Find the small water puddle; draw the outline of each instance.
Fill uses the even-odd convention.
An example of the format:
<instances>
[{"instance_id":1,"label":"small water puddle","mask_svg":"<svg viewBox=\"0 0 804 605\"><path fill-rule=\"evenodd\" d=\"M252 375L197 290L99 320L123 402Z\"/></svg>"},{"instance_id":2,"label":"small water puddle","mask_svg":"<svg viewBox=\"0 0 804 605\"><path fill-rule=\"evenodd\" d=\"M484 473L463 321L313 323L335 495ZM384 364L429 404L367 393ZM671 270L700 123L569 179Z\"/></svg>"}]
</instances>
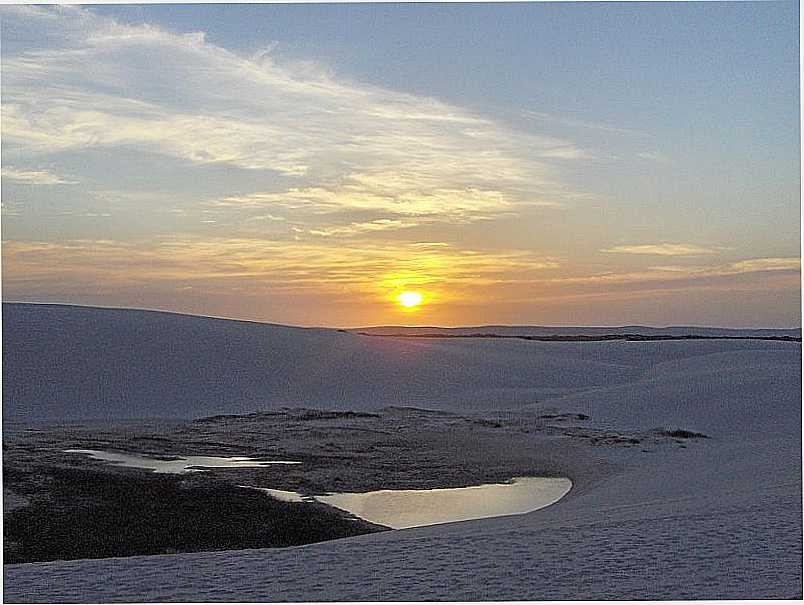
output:
<instances>
[{"instance_id":1,"label":"small water puddle","mask_svg":"<svg viewBox=\"0 0 804 605\"><path fill-rule=\"evenodd\" d=\"M383 490L361 493L335 493L312 497L302 495L296 492L253 487L280 500L291 502L318 502L341 509L365 520L394 529L398 529L485 518L528 513L550 505L561 499L572 487L571 481L565 478L517 477L506 483L488 484L458 488L411 490ZM302 462L278 460L260 460L243 456L218 457L210 456L188 456L167 460L142 455L86 449L69 449L64 452L80 454L121 466L151 470L157 473L177 474L201 471L213 468L244 468L274 465L296 465Z\"/></svg>"},{"instance_id":2,"label":"small water puddle","mask_svg":"<svg viewBox=\"0 0 804 605\"><path fill-rule=\"evenodd\" d=\"M157 473L170 473L177 474L201 471L212 468L234 468L257 467L272 465L291 465L302 464L297 461L271 461L259 460L243 456L224 457L202 456L190 456L167 460L140 455L84 449L71 449L64 452L82 454L111 463L126 467L138 468L151 470Z\"/></svg>"},{"instance_id":3,"label":"small water puddle","mask_svg":"<svg viewBox=\"0 0 804 605\"><path fill-rule=\"evenodd\" d=\"M255 488L281 500L292 502L316 501L341 509L370 522L398 529L501 516L527 513L553 504L566 495L572 486L571 480L564 478L518 477L508 483L498 484L487 484L467 487L421 490L382 490L364 493L338 493L321 496L307 497L295 492L263 488Z\"/></svg>"}]
</instances>

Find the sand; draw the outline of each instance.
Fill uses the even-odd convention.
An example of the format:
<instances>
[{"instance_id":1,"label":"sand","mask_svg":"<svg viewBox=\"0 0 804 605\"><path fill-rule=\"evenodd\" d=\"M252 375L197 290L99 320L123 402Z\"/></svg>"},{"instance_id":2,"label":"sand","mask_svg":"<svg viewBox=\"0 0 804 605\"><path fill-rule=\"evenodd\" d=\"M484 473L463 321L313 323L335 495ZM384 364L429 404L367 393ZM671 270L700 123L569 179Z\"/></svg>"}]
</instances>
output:
<instances>
[{"instance_id":1,"label":"sand","mask_svg":"<svg viewBox=\"0 0 804 605\"><path fill-rule=\"evenodd\" d=\"M295 548L172 555L4 566L4 599L9 602L220 601L667 599L741 599L802 598L801 389L801 349L799 344L735 341L702 341L659 343L599 343L419 342L313 331L294 342L293 329L277 328L286 349L327 351L334 339L343 339L342 355L303 374L291 369L282 380L307 403L318 398L322 382L340 376L330 387L336 401L349 400L353 409L377 409L407 380L415 393L429 393L430 408L460 410L485 406L536 415L558 411L588 414L599 431L635 432L667 426L705 433L710 439L683 440L649 448L593 444L577 435L532 437L543 442L545 456L538 462L573 480L574 488L558 503L530 514L386 532ZM382 343L382 355L375 355L376 374L359 351L368 346L360 338ZM341 374L344 365L366 364L364 373ZM372 399L385 379L387 396ZM227 412L237 411L247 401L238 399ZM286 402L268 397L266 409ZM269 328L257 327L263 340Z\"/></svg>"}]
</instances>

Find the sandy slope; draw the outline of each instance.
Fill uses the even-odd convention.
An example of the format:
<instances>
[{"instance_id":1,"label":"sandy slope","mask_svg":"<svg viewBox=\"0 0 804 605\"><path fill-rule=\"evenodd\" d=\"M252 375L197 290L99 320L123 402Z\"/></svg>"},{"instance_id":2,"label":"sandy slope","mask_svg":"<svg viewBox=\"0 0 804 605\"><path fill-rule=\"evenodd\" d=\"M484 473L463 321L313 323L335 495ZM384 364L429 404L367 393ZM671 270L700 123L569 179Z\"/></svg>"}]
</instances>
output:
<instances>
[{"instance_id":1,"label":"sandy slope","mask_svg":"<svg viewBox=\"0 0 804 605\"><path fill-rule=\"evenodd\" d=\"M212 414L245 412L282 406L329 408L376 408L398 405L451 409L488 409L527 405L554 395L631 383L655 364L700 354L742 350L787 351L796 346L782 342L744 341L549 343L489 339L425 340L380 338L320 329L307 329L153 312L50 305L3 304L3 419L29 421L93 418L195 417Z\"/></svg>"},{"instance_id":2,"label":"sandy slope","mask_svg":"<svg viewBox=\"0 0 804 605\"><path fill-rule=\"evenodd\" d=\"M391 532L290 549L194 554L6 566L4 572L5 601L238 601L459 599L736 598L802 598L801 399L801 349L799 344L720 342L566 344L562 343L424 343L385 342L388 347L399 346L376 360L379 365L395 358L400 371L403 356L417 354L456 364L460 358L475 372L484 358L491 368L468 386L477 389L483 376L494 385L486 392L518 390L542 394L535 408L585 410L610 427L649 428L663 425L703 431L712 437L686 447L662 448L648 454L634 448L598 448L597 455L617 471L604 477L578 471L571 494L554 506L527 515ZM436 405L449 404L437 372L405 375L426 392L427 380ZM496 374L506 367L517 369L503 380ZM456 389L457 375L446 377L448 387ZM354 399L353 408L368 402Z\"/></svg>"}]
</instances>

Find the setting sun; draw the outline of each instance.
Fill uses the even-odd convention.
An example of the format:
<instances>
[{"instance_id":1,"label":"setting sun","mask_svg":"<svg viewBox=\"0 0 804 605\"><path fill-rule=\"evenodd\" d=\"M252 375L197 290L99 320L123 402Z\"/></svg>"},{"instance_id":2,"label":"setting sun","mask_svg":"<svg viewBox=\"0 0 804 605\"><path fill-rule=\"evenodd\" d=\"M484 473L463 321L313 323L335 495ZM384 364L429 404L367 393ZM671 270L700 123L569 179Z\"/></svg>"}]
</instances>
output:
<instances>
[{"instance_id":1,"label":"setting sun","mask_svg":"<svg viewBox=\"0 0 804 605\"><path fill-rule=\"evenodd\" d=\"M413 291L404 291L397 296L397 301L404 307L410 308L417 306L422 302L423 298L421 294L417 292Z\"/></svg>"}]
</instances>

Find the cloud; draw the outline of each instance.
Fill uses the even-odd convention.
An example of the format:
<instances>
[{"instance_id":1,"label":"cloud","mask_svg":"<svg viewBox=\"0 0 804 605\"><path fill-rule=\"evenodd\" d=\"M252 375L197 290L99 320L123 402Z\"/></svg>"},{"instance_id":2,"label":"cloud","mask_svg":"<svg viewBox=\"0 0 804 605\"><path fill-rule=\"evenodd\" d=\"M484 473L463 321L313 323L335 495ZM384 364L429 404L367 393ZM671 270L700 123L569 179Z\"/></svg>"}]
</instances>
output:
<instances>
[{"instance_id":1,"label":"cloud","mask_svg":"<svg viewBox=\"0 0 804 605\"><path fill-rule=\"evenodd\" d=\"M414 247L427 248L450 247L450 244L443 242L413 242L408 245Z\"/></svg>"},{"instance_id":2,"label":"cloud","mask_svg":"<svg viewBox=\"0 0 804 605\"><path fill-rule=\"evenodd\" d=\"M337 79L312 64L276 63L269 50L246 58L208 42L202 34L176 34L148 25L124 25L84 9L74 7L4 11L6 30L19 27L48 33L37 46L3 54L3 137L10 149L22 155L123 147L158 153L197 166L224 164L246 170L267 171L295 182L289 187L224 197L220 201L269 206L276 204L316 204L323 208L367 208L410 215L439 213L446 219L486 215L530 204L558 206L577 198L577 193L566 188L546 158L583 159L584 153L569 141L517 132L469 110L434 99Z\"/></svg>"},{"instance_id":3,"label":"cloud","mask_svg":"<svg viewBox=\"0 0 804 605\"><path fill-rule=\"evenodd\" d=\"M663 154L657 151L644 151L636 153L636 157L640 159L657 162L664 163L669 162L669 158Z\"/></svg>"},{"instance_id":4,"label":"cloud","mask_svg":"<svg viewBox=\"0 0 804 605\"><path fill-rule=\"evenodd\" d=\"M468 289L493 297L493 287L522 280L559 266L558 260L521 250L484 250L464 249L432 243L426 245L372 240L357 242L344 241L335 246L317 240L297 241L277 241L249 238L215 238L185 237L133 242L102 240L73 240L62 243L3 241L4 287L13 294L32 284L62 285L77 292L87 288L101 295L116 288L148 285L151 290L201 284L206 292L224 291L242 287L255 296L267 292L308 292L366 297L368 301L390 300L399 289L420 288L428 292L431 299L445 300L459 297Z\"/></svg>"},{"instance_id":5,"label":"cloud","mask_svg":"<svg viewBox=\"0 0 804 605\"><path fill-rule=\"evenodd\" d=\"M222 313L231 308L248 309L256 319L277 319L275 305L293 301L284 321L320 323L325 315L330 322L349 321L359 323L369 315L379 321L402 289L416 289L426 294L429 311L452 318L451 309L549 305L594 300L601 304L652 297L673 291L769 292L800 292L800 261L796 258L755 258L722 265L689 267L661 266L638 272L612 273L563 277L568 269L557 259L523 250L482 250L463 248L441 242L390 242L372 238L361 241L339 240L335 247L328 238L285 241L244 238L180 236L130 242L101 239L54 242L3 241L3 294L9 299L42 299L96 303L106 301L125 305L175 308L209 313L211 304ZM300 301L314 309L313 316L300 309Z\"/></svg>"},{"instance_id":6,"label":"cloud","mask_svg":"<svg viewBox=\"0 0 804 605\"><path fill-rule=\"evenodd\" d=\"M264 214L252 216L247 219L247 222L283 222L286 220L285 217L280 216L271 214Z\"/></svg>"},{"instance_id":7,"label":"cloud","mask_svg":"<svg viewBox=\"0 0 804 605\"><path fill-rule=\"evenodd\" d=\"M77 181L67 179L54 174L47 170L42 169L38 170L23 170L10 166L2 167L2 178L15 182L33 185L48 185L71 184L76 184Z\"/></svg>"},{"instance_id":8,"label":"cloud","mask_svg":"<svg viewBox=\"0 0 804 605\"><path fill-rule=\"evenodd\" d=\"M376 211L412 216L434 216L452 219L477 220L485 218L489 214L497 214L514 210L516 204L504 193L496 190L467 189L423 188L419 191L409 188L397 187L392 184L382 184L364 175L351 175L345 182L333 188L316 187L293 188L280 192L265 192L220 198L209 203L212 208L240 209L283 208L317 214L326 214L344 211ZM529 203L535 205L551 205L535 200Z\"/></svg>"},{"instance_id":9,"label":"cloud","mask_svg":"<svg viewBox=\"0 0 804 605\"><path fill-rule=\"evenodd\" d=\"M704 278L716 278L766 272L784 272L793 273L796 278L801 271L801 263L799 258L758 258L739 261L733 263L714 265L684 266L655 266L643 271L617 272L613 271L592 275L557 278L551 281L555 283L574 284L630 284L656 282L660 281L664 282Z\"/></svg>"},{"instance_id":10,"label":"cloud","mask_svg":"<svg viewBox=\"0 0 804 605\"><path fill-rule=\"evenodd\" d=\"M418 223L391 219L378 219L373 221L361 222L354 222L344 226L326 227L308 230L309 234L326 237L350 237L358 234L381 231L403 229L415 227Z\"/></svg>"},{"instance_id":11,"label":"cloud","mask_svg":"<svg viewBox=\"0 0 804 605\"><path fill-rule=\"evenodd\" d=\"M706 247L693 244L683 244L661 243L659 244L621 245L601 250L601 252L624 254L665 256L695 256L717 254L720 250L717 248Z\"/></svg>"},{"instance_id":12,"label":"cloud","mask_svg":"<svg viewBox=\"0 0 804 605\"><path fill-rule=\"evenodd\" d=\"M19 216L22 214L20 210L20 204L15 202L2 201L0 204L0 214L7 217L14 217Z\"/></svg>"},{"instance_id":13,"label":"cloud","mask_svg":"<svg viewBox=\"0 0 804 605\"><path fill-rule=\"evenodd\" d=\"M737 273L760 271L800 271L801 267L801 263L799 258L759 258L740 261L732 265L732 269Z\"/></svg>"},{"instance_id":14,"label":"cloud","mask_svg":"<svg viewBox=\"0 0 804 605\"><path fill-rule=\"evenodd\" d=\"M641 131L626 128L614 127L607 124L584 120L537 111L527 110L521 113L524 117L556 125L606 132L607 133L645 137L649 135Z\"/></svg>"}]
</instances>

